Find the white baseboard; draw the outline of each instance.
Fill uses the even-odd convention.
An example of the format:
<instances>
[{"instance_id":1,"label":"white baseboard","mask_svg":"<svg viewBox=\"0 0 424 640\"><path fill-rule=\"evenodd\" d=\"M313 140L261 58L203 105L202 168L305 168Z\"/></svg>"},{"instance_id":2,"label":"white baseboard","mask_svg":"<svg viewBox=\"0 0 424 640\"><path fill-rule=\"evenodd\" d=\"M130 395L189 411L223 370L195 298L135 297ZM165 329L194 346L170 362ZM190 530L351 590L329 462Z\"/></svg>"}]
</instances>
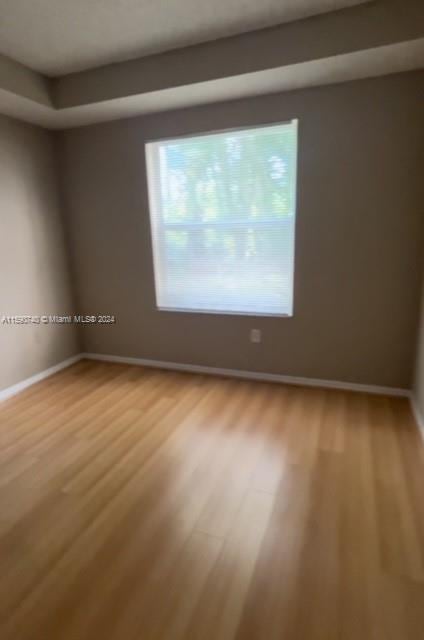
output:
<instances>
[{"instance_id":1,"label":"white baseboard","mask_svg":"<svg viewBox=\"0 0 424 640\"><path fill-rule=\"evenodd\" d=\"M373 385L368 385L331 380L318 379L259 372L178 363L139 358L90 353L81 353L67 359L12 386L0 391L0 402L5 400L17 394L32 385L68 367L82 359L86 359L127 364L170 370L254 380L293 385L336 389L391 396L410 397L410 391L405 389ZM411 395L411 405L414 416L424 436L424 422Z\"/></svg>"},{"instance_id":2,"label":"white baseboard","mask_svg":"<svg viewBox=\"0 0 424 640\"><path fill-rule=\"evenodd\" d=\"M411 393L410 396L410 403L413 416L423 438L424 438L424 419L420 412L413 393Z\"/></svg>"},{"instance_id":3,"label":"white baseboard","mask_svg":"<svg viewBox=\"0 0 424 640\"><path fill-rule=\"evenodd\" d=\"M77 354L57 364L26 379L0 391L0 402L5 400L19 393L30 386L70 366L83 358L81 354Z\"/></svg>"},{"instance_id":4,"label":"white baseboard","mask_svg":"<svg viewBox=\"0 0 424 640\"><path fill-rule=\"evenodd\" d=\"M258 372L212 367L200 365L185 364L147 359L90 353L84 353L81 357L87 359L135 365L155 368L204 374L255 380L301 386L307 386L338 389L381 395L409 397L410 393L409 389L404 389L373 385L368 385L330 380L317 379Z\"/></svg>"}]
</instances>

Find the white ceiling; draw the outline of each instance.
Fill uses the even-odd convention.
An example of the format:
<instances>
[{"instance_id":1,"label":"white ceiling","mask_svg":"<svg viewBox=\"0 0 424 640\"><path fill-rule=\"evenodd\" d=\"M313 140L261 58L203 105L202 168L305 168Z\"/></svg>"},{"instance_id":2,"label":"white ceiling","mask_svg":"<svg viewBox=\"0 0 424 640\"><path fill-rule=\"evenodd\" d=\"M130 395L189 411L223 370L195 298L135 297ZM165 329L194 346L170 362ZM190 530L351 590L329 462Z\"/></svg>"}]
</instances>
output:
<instances>
[{"instance_id":1,"label":"white ceiling","mask_svg":"<svg viewBox=\"0 0 424 640\"><path fill-rule=\"evenodd\" d=\"M103 102L96 104L66 109L52 114L49 123L50 128L67 128L139 115L248 97L265 95L285 91L349 81L424 68L424 37L407 43L400 43L298 64L211 81L162 90L136 96Z\"/></svg>"},{"instance_id":2,"label":"white ceiling","mask_svg":"<svg viewBox=\"0 0 424 640\"><path fill-rule=\"evenodd\" d=\"M129 97L116 99L59 110L40 104L7 91L0 90L0 112L50 129L63 129L167 110L182 108L235 99L303 88L349 81L424 68L424 37L412 41L384 46L263 71L155 91Z\"/></svg>"},{"instance_id":3,"label":"white ceiling","mask_svg":"<svg viewBox=\"0 0 424 640\"><path fill-rule=\"evenodd\" d=\"M97 66L262 28L361 3L368 0L0 0L0 53L46 75L57 76Z\"/></svg>"}]
</instances>

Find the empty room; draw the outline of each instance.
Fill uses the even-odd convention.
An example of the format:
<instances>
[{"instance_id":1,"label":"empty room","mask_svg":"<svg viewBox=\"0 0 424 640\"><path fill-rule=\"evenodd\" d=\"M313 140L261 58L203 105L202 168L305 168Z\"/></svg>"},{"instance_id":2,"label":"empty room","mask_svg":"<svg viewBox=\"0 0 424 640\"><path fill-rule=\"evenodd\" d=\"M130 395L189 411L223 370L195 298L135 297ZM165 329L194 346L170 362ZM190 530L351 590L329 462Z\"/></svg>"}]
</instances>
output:
<instances>
[{"instance_id":1,"label":"empty room","mask_svg":"<svg viewBox=\"0 0 424 640\"><path fill-rule=\"evenodd\" d=\"M424 634L424 6L420 0L79 0L0 0L0 640L419 640Z\"/></svg>"}]
</instances>

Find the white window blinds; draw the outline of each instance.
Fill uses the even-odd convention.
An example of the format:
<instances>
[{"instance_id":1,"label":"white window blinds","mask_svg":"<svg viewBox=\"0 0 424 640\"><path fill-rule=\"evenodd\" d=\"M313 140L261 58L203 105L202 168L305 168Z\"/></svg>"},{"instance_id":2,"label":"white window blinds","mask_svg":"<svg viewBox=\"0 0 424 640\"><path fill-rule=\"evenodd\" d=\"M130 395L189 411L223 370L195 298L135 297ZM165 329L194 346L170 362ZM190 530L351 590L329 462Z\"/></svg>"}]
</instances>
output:
<instances>
[{"instance_id":1,"label":"white window blinds","mask_svg":"<svg viewBox=\"0 0 424 640\"><path fill-rule=\"evenodd\" d=\"M293 291L297 136L297 120L284 124L147 143L146 153L155 278L156 300L159 309L226 313L292 315Z\"/></svg>"}]
</instances>

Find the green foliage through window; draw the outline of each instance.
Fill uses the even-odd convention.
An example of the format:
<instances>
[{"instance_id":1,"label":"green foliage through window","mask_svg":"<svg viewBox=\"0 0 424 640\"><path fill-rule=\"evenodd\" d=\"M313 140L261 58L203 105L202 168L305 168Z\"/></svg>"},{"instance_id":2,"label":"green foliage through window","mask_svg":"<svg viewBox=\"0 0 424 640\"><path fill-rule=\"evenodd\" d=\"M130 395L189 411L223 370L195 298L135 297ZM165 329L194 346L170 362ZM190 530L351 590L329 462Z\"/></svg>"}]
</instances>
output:
<instances>
[{"instance_id":1,"label":"green foliage through window","mask_svg":"<svg viewBox=\"0 0 424 640\"><path fill-rule=\"evenodd\" d=\"M221 311L291 314L292 304L296 178L297 120L286 124L177 139L147 145L148 170L157 299L159 307Z\"/></svg>"}]
</instances>

